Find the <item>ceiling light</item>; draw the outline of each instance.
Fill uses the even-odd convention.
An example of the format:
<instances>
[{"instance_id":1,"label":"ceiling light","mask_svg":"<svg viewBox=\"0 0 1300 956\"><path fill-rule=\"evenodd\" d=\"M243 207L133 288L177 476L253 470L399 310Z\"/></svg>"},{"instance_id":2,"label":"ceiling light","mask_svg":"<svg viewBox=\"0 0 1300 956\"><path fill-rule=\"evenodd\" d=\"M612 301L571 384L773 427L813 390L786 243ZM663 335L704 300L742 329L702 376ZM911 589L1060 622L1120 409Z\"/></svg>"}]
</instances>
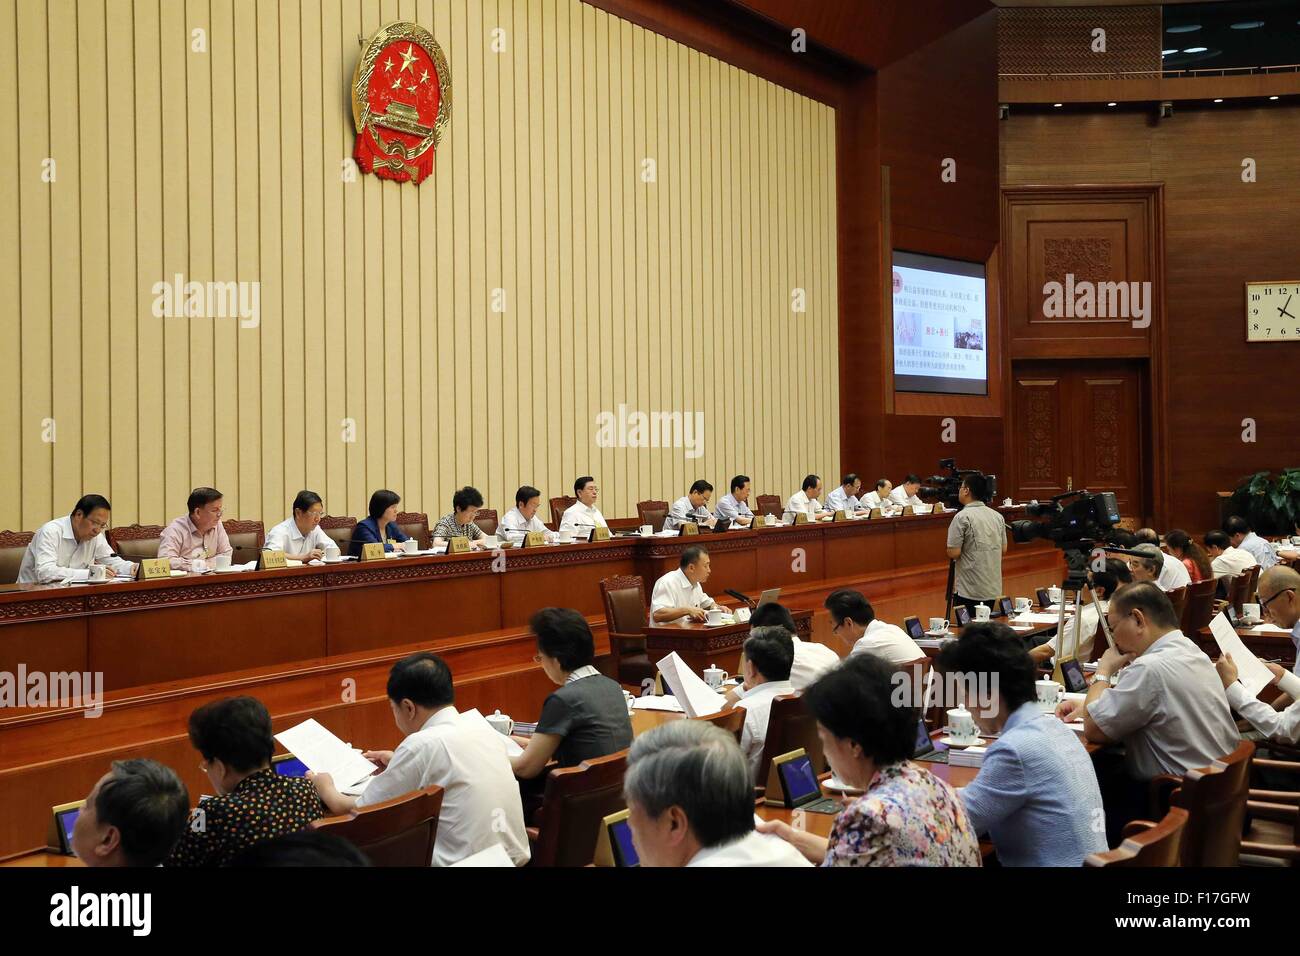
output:
<instances>
[{"instance_id":1,"label":"ceiling light","mask_svg":"<svg viewBox=\"0 0 1300 956\"><path fill-rule=\"evenodd\" d=\"M1107 105L1109 107L1116 107L1118 103L1114 102L1108 102Z\"/></svg>"},{"instance_id":2,"label":"ceiling light","mask_svg":"<svg viewBox=\"0 0 1300 956\"><path fill-rule=\"evenodd\" d=\"M1231 29L1238 30L1246 30L1258 28L1264 26L1264 21L1260 20L1256 20L1254 21L1247 21L1235 23L1231 25Z\"/></svg>"},{"instance_id":3,"label":"ceiling light","mask_svg":"<svg viewBox=\"0 0 1300 956\"><path fill-rule=\"evenodd\" d=\"M1063 106L1063 104L1058 102L1059 103L1055 103L1052 105L1056 108L1059 108Z\"/></svg>"},{"instance_id":4,"label":"ceiling light","mask_svg":"<svg viewBox=\"0 0 1300 956\"><path fill-rule=\"evenodd\" d=\"M1207 51L1207 47L1200 46L1185 49L1184 52L1190 54L1202 53Z\"/></svg>"},{"instance_id":5,"label":"ceiling light","mask_svg":"<svg viewBox=\"0 0 1300 956\"><path fill-rule=\"evenodd\" d=\"M1195 32L1201 29L1201 25L1197 24L1189 24L1187 25L1180 25L1167 28L1166 32L1176 34Z\"/></svg>"},{"instance_id":6,"label":"ceiling light","mask_svg":"<svg viewBox=\"0 0 1300 956\"><path fill-rule=\"evenodd\" d=\"M1180 52L1178 49L1167 49L1162 51L1162 56L1166 56L1176 54Z\"/></svg>"},{"instance_id":7,"label":"ceiling light","mask_svg":"<svg viewBox=\"0 0 1300 956\"><path fill-rule=\"evenodd\" d=\"M1272 101L1276 101L1280 98L1276 95L1273 95L1268 98Z\"/></svg>"},{"instance_id":8,"label":"ceiling light","mask_svg":"<svg viewBox=\"0 0 1300 956\"><path fill-rule=\"evenodd\" d=\"M1222 103L1224 99L1220 98L1217 98L1212 102L1217 103Z\"/></svg>"}]
</instances>

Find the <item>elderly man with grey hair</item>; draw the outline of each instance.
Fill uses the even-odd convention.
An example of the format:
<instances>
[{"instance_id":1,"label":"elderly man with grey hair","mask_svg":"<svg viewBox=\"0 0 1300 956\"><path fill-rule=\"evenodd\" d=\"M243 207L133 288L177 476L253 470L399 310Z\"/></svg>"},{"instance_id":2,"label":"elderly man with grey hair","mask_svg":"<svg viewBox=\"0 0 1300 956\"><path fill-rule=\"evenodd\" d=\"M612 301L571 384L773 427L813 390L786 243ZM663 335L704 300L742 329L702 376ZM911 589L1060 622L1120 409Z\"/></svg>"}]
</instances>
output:
<instances>
[{"instance_id":1,"label":"elderly man with grey hair","mask_svg":"<svg viewBox=\"0 0 1300 956\"><path fill-rule=\"evenodd\" d=\"M631 747L624 787L634 844L642 865L650 867L774 867L811 865L797 849L778 837L761 834L754 830L754 798L747 763L733 735L705 721L682 719L663 724L637 737Z\"/></svg>"},{"instance_id":2,"label":"elderly man with grey hair","mask_svg":"<svg viewBox=\"0 0 1300 956\"><path fill-rule=\"evenodd\" d=\"M1187 573L1187 566L1172 554L1160 549L1160 540L1152 528L1141 528L1136 536L1141 543L1133 549L1159 559L1154 576L1156 586L1166 593L1183 588L1192 583L1192 576Z\"/></svg>"}]
</instances>

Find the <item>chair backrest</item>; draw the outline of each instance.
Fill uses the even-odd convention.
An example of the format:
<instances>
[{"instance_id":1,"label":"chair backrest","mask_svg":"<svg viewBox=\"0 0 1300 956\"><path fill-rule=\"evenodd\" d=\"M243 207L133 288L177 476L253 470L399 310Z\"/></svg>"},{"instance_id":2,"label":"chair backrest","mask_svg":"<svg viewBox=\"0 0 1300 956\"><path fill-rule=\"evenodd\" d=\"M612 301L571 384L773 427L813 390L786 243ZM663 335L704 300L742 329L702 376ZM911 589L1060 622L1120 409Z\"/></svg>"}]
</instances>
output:
<instances>
[{"instance_id":1,"label":"chair backrest","mask_svg":"<svg viewBox=\"0 0 1300 956\"><path fill-rule=\"evenodd\" d=\"M600 585L608 630L623 635L635 635L642 634L647 623L648 617L643 578L637 575L621 575L601 579Z\"/></svg>"},{"instance_id":2,"label":"chair backrest","mask_svg":"<svg viewBox=\"0 0 1300 956\"><path fill-rule=\"evenodd\" d=\"M565 511L577 503L577 498L572 496L562 495L562 496L550 497L549 502L552 516L553 530L558 530L562 518Z\"/></svg>"},{"instance_id":3,"label":"chair backrest","mask_svg":"<svg viewBox=\"0 0 1300 956\"><path fill-rule=\"evenodd\" d=\"M1126 828L1126 836L1118 848L1098 853L1094 853L1085 858L1084 865L1088 867L1178 867L1183 836L1189 815L1187 811L1172 806L1160 823L1152 824L1144 821L1131 832Z\"/></svg>"},{"instance_id":4,"label":"chair backrest","mask_svg":"<svg viewBox=\"0 0 1300 956\"><path fill-rule=\"evenodd\" d=\"M256 520L222 519L222 524L233 549L232 564L244 564L258 558L265 542L264 522Z\"/></svg>"},{"instance_id":5,"label":"chair backrest","mask_svg":"<svg viewBox=\"0 0 1300 956\"><path fill-rule=\"evenodd\" d=\"M1167 593L1168 597L1176 615L1180 617L1187 602L1188 590L1187 585L1173 590Z\"/></svg>"},{"instance_id":6,"label":"chair backrest","mask_svg":"<svg viewBox=\"0 0 1300 956\"><path fill-rule=\"evenodd\" d=\"M665 501L649 500L638 502L636 508L640 525L651 525L656 533L663 530L664 525L669 509L669 504Z\"/></svg>"},{"instance_id":7,"label":"chair backrest","mask_svg":"<svg viewBox=\"0 0 1300 956\"><path fill-rule=\"evenodd\" d=\"M475 517L474 522L482 530L485 535L491 536L496 534L499 523L498 514L495 509L479 509Z\"/></svg>"},{"instance_id":8,"label":"chair backrest","mask_svg":"<svg viewBox=\"0 0 1300 956\"><path fill-rule=\"evenodd\" d=\"M739 744L742 737L745 715L745 709L732 707L709 716L698 718L719 727L724 730L733 734Z\"/></svg>"},{"instance_id":9,"label":"chair backrest","mask_svg":"<svg viewBox=\"0 0 1300 956\"><path fill-rule=\"evenodd\" d=\"M133 524L129 526L111 528L107 533L107 539L113 551L125 560L136 562L148 558L157 558L161 535L164 530L162 526Z\"/></svg>"},{"instance_id":10,"label":"chair backrest","mask_svg":"<svg viewBox=\"0 0 1300 956\"><path fill-rule=\"evenodd\" d=\"M1249 787L1249 767L1256 745L1250 741L1243 741L1232 753L1213 762L1210 767L1190 770L1184 774L1181 786L1172 792L1171 805L1188 810L1189 818L1184 834L1181 856L1182 866L1238 866L1244 818Z\"/></svg>"},{"instance_id":11,"label":"chair backrest","mask_svg":"<svg viewBox=\"0 0 1300 956\"><path fill-rule=\"evenodd\" d=\"M540 832L532 850L531 866L581 867L593 862L599 829L605 816L624 809L623 784L628 752L623 750L607 756L585 761L576 767L555 769L547 777L544 794Z\"/></svg>"},{"instance_id":12,"label":"chair backrest","mask_svg":"<svg viewBox=\"0 0 1300 956\"><path fill-rule=\"evenodd\" d=\"M428 517L426 513L404 512L399 512L394 522L405 535L416 540L420 550L427 550L430 546L431 540Z\"/></svg>"},{"instance_id":13,"label":"chair backrest","mask_svg":"<svg viewBox=\"0 0 1300 956\"><path fill-rule=\"evenodd\" d=\"M1240 616L1243 604L1249 600L1247 596L1250 591L1251 575L1251 569L1247 569L1229 580L1227 587L1227 598L1235 613Z\"/></svg>"},{"instance_id":14,"label":"chair backrest","mask_svg":"<svg viewBox=\"0 0 1300 956\"><path fill-rule=\"evenodd\" d=\"M1247 584L1243 601L1247 603L1257 603L1257 587L1262 568L1258 564L1248 569L1249 580Z\"/></svg>"},{"instance_id":15,"label":"chair backrest","mask_svg":"<svg viewBox=\"0 0 1300 956\"><path fill-rule=\"evenodd\" d=\"M7 530L0 532L0 584L12 584L16 582L27 548L34 536L34 532L16 532Z\"/></svg>"},{"instance_id":16,"label":"chair backrest","mask_svg":"<svg viewBox=\"0 0 1300 956\"><path fill-rule=\"evenodd\" d=\"M323 830L348 840L366 855L375 866L431 866L444 790L439 786L431 786L345 815L322 818L312 823L312 829Z\"/></svg>"},{"instance_id":17,"label":"chair backrest","mask_svg":"<svg viewBox=\"0 0 1300 956\"><path fill-rule=\"evenodd\" d=\"M321 529L338 545L342 554L349 554L351 542L357 521L354 517L346 516L327 516L322 517L320 524Z\"/></svg>"},{"instance_id":18,"label":"chair backrest","mask_svg":"<svg viewBox=\"0 0 1300 956\"><path fill-rule=\"evenodd\" d=\"M784 509L784 505L782 500L778 495L757 495L755 513L759 515L773 515L780 518Z\"/></svg>"},{"instance_id":19,"label":"chair backrest","mask_svg":"<svg viewBox=\"0 0 1300 956\"><path fill-rule=\"evenodd\" d=\"M778 756L802 748L809 755L815 772L820 773L827 767L815 720L805 708L802 695L784 695L774 699L771 706L767 731L757 779L760 786L767 781L772 759Z\"/></svg>"},{"instance_id":20,"label":"chair backrest","mask_svg":"<svg viewBox=\"0 0 1300 956\"><path fill-rule=\"evenodd\" d=\"M1207 627L1214 616L1213 611L1215 596L1215 582L1212 578L1191 584L1188 588L1186 601L1182 611L1180 623L1183 634L1193 638L1203 628Z\"/></svg>"}]
</instances>

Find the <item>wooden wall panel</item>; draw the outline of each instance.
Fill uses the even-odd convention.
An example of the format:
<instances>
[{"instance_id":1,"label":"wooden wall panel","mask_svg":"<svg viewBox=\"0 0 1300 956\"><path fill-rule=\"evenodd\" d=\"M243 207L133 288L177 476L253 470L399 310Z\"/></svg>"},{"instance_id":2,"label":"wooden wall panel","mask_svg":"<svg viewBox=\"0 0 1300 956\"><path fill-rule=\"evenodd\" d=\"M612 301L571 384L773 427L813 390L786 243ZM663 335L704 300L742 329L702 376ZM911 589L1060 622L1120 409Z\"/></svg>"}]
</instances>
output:
<instances>
[{"instance_id":1,"label":"wooden wall panel","mask_svg":"<svg viewBox=\"0 0 1300 956\"><path fill-rule=\"evenodd\" d=\"M1172 475L1164 524L1197 532L1218 524L1214 491L1230 489L1246 473L1295 465L1300 442L1300 421L1280 377L1300 360L1300 343L1245 343L1244 282L1295 277L1295 237L1300 231L1300 207L1293 201L1300 165L1293 143L1300 141L1300 108L1279 102L1253 107L1178 110L1174 118L1154 124L1145 114L1017 115L1002 124L1003 184L1123 183L1141 171L1141 180L1163 183L1165 299L1167 351L1152 360L1166 374L1167 439L1152 444L1157 468L1164 463ZM1253 158L1258 174L1255 183L1242 181L1242 162ZM1243 441L1247 418L1255 423L1254 441Z\"/></svg>"},{"instance_id":2,"label":"wooden wall panel","mask_svg":"<svg viewBox=\"0 0 1300 956\"><path fill-rule=\"evenodd\" d=\"M835 117L828 82L809 67L775 66L820 97L815 101L578 0L542 4L518 0L184 0L3 0L0 21L17 25L0 37L0 115L16 133L0 151L13 173L0 186L6 216L0 228L0 344L16 357L1 414L0 527L32 528L65 510L84 489L109 495L117 524L165 522L180 512L189 487L209 483L225 491L227 515L278 523L299 488L321 491L331 514L361 514L374 487L396 487L411 509L443 514L456 487L473 482L497 510L508 509L521 482L563 494L579 472L598 476L607 515L631 514L637 499L677 497L695 477L708 477L723 494L729 476L743 470L765 489L788 496L806 472L839 469L835 162ZM401 17L429 25L449 55L453 77L453 119L430 180L418 188L344 175L353 140L348 89L362 34ZM625 403L634 411L705 412L704 454L688 460L683 449L598 448L595 416ZM155 318L153 285L178 273L191 280L260 282L260 317L254 329L233 318ZM791 313L791 290L807 290L808 312ZM41 181L44 158L58 161L57 183ZM42 441L43 419L55 418L58 442ZM193 29L206 30L206 53L190 49ZM505 31L502 53L490 46L497 26ZM492 312L496 289L504 290L505 312ZM645 159L656 163L654 181L642 180Z\"/></svg>"}]
</instances>

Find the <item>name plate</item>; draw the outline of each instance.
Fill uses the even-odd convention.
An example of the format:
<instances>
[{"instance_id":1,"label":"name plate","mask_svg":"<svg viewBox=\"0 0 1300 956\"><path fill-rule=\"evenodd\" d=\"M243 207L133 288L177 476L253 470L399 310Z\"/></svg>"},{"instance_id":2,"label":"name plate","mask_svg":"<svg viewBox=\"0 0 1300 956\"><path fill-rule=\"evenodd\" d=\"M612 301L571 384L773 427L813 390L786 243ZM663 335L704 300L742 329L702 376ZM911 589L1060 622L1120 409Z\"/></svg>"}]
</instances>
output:
<instances>
[{"instance_id":1,"label":"name plate","mask_svg":"<svg viewBox=\"0 0 1300 956\"><path fill-rule=\"evenodd\" d=\"M610 540L610 531L608 527L594 526L590 540L593 542Z\"/></svg>"},{"instance_id":2,"label":"name plate","mask_svg":"<svg viewBox=\"0 0 1300 956\"><path fill-rule=\"evenodd\" d=\"M377 542L363 544L361 559L363 561L368 561L383 560L385 552L384 544Z\"/></svg>"},{"instance_id":3,"label":"name plate","mask_svg":"<svg viewBox=\"0 0 1300 956\"><path fill-rule=\"evenodd\" d=\"M809 519L807 514L804 512L793 512L793 524L796 525L808 523Z\"/></svg>"},{"instance_id":4,"label":"name plate","mask_svg":"<svg viewBox=\"0 0 1300 956\"><path fill-rule=\"evenodd\" d=\"M698 524L691 522L681 524L680 531L682 536L699 535L699 529Z\"/></svg>"},{"instance_id":5,"label":"name plate","mask_svg":"<svg viewBox=\"0 0 1300 956\"><path fill-rule=\"evenodd\" d=\"M774 517L770 515L755 515L752 522L752 526L757 527L766 527L774 523Z\"/></svg>"},{"instance_id":6,"label":"name plate","mask_svg":"<svg viewBox=\"0 0 1300 956\"><path fill-rule=\"evenodd\" d=\"M140 561L136 580L153 580L170 578L171 574L170 558L147 558Z\"/></svg>"},{"instance_id":7,"label":"name plate","mask_svg":"<svg viewBox=\"0 0 1300 956\"><path fill-rule=\"evenodd\" d=\"M463 535L451 536L448 540L448 554L456 554L468 552L470 549L470 543L468 537Z\"/></svg>"},{"instance_id":8,"label":"name plate","mask_svg":"<svg viewBox=\"0 0 1300 956\"><path fill-rule=\"evenodd\" d=\"M902 510L902 516L909 516L914 514L914 508L910 505L905 505Z\"/></svg>"},{"instance_id":9,"label":"name plate","mask_svg":"<svg viewBox=\"0 0 1300 956\"><path fill-rule=\"evenodd\" d=\"M259 557L259 570L282 569L287 567L285 551L280 550L264 550Z\"/></svg>"},{"instance_id":10,"label":"name plate","mask_svg":"<svg viewBox=\"0 0 1300 956\"><path fill-rule=\"evenodd\" d=\"M869 515L869 519L878 519L882 517L882 513L881 509L877 507L878 508L872 508Z\"/></svg>"},{"instance_id":11,"label":"name plate","mask_svg":"<svg viewBox=\"0 0 1300 956\"><path fill-rule=\"evenodd\" d=\"M531 531L526 533L521 546L526 548L543 546L545 542L544 533L537 531Z\"/></svg>"},{"instance_id":12,"label":"name plate","mask_svg":"<svg viewBox=\"0 0 1300 956\"><path fill-rule=\"evenodd\" d=\"M842 510L837 510L833 513L832 522L841 522L847 519L846 511Z\"/></svg>"}]
</instances>

